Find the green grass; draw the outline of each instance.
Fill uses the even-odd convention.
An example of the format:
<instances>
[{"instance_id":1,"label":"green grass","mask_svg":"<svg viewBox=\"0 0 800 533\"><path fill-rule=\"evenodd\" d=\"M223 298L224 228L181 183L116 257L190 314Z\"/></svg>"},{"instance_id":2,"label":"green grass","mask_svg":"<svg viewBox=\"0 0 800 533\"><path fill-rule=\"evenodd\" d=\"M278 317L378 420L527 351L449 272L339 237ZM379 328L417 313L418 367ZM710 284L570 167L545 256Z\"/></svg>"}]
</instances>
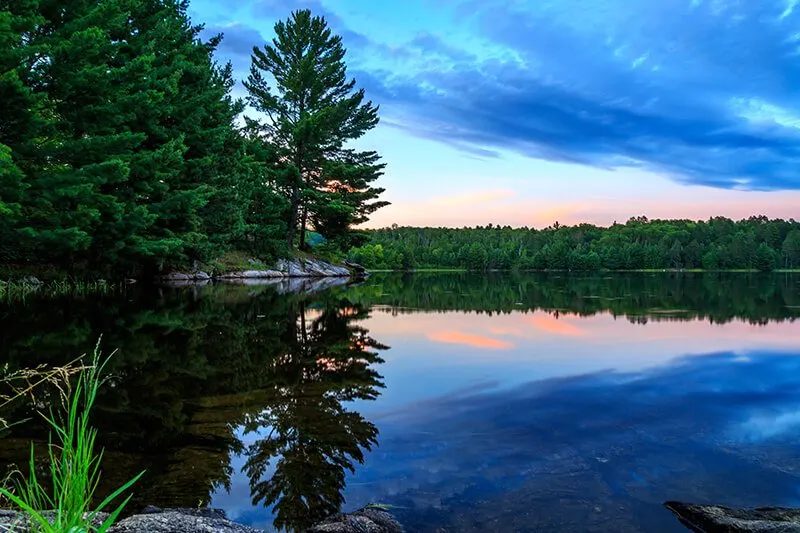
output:
<instances>
[{"instance_id":1,"label":"green grass","mask_svg":"<svg viewBox=\"0 0 800 533\"><path fill-rule=\"evenodd\" d=\"M267 269L266 263L244 252L238 251L229 251L207 264L203 266L209 270L215 272L225 272L245 270L262 270Z\"/></svg>"},{"instance_id":2,"label":"green grass","mask_svg":"<svg viewBox=\"0 0 800 533\"><path fill-rule=\"evenodd\" d=\"M0 282L0 300L11 301L23 301L30 297L37 296L51 297L70 296L102 295L121 291L125 285L118 283L109 283L102 281L70 281L61 280L38 284L33 284L21 282Z\"/></svg>"},{"instance_id":3,"label":"green grass","mask_svg":"<svg viewBox=\"0 0 800 533\"><path fill-rule=\"evenodd\" d=\"M33 531L44 533L77 533L104 532L113 524L131 497L125 498L101 523L98 516L135 483L142 474L130 480L92 508L100 478L100 468L103 452L95 452L96 430L89 425L89 415L94 405L99 387L103 382L102 372L108 360L100 362L100 350L96 347L91 365L83 367L74 388L66 392L65 413L58 417L51 411L49 415L42 415L51 429L48 450L50 491L39 479L35 462L35 448L32 444L28 476L17 475L12 490L0 487L0 496L8 500L29 516Z\"/></svg>"}]
</instances>

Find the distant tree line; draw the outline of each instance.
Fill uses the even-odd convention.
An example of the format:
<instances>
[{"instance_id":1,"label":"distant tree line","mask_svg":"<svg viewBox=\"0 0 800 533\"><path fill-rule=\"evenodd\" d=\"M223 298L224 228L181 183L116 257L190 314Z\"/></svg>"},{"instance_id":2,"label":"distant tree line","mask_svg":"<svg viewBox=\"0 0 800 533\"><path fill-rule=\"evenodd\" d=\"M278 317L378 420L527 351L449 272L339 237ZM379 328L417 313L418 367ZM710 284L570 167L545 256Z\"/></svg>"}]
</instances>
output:
<instances>
[{"instance_id":1,"label":"distant tree line","mask_svg":"<svg viewBox=\"0 0 800 533\"><path fill-rule=\"evenodd\" d=\"M768 271L780 268L800 268L800 223L794 220L770 219L764 216L754 216L737 221L722 217L713 217L705 221L679 220L649 220L645 217L630 218L626 223L602 227L586 224L563 226L557 223L544 229L515 228L489 225L461 229L396 227L370 231L368 244L350 249L349 258L373 269L454 268L479 271L497 269L594 271L599 270L678 269L749 269Z\"/></svg>"},{"instance_id":2,"label":"distant tree line","mask_svg":"<svg viewBox=\"0 0 800 533\"><path fill-rule=\"evenodd\" d=\"M251 109L261 113L256 117L241 117L246 104L230 95L235 82L230 64L218 64L213 57L223 36L201 39L202 27L189 21L186 0L107 0L66 2L62 0L0 0L0 265L48 265L78 274L88 269L134 275L209 260L233 249L268 258L304 248L306 226L325 236L329 247L346 249L359 242L351 229L384 203L375 200L382 190L370 186L384 168L375 152L356 152L347 144L378 124L377 109L347 77L341 38L332 34L324 19L302 9L276 25L276 39L254 51L251 72L245 84Z\"/></svg>"},{"instance_id":3,"label":"distant tree line","mask_svg":"<svg viewBox=\"0 0 800 533\"><path fill-rule=\"evenodd\" d=\"M404 273L374 273L369 283L350 287L347 293L350 300L371 308L374 312L397 314L462 312L491 315L545 311L554 315L590 316L608 313L635 323L646 323L650 321L685 321L702 320L721 325L736 320L759 325L774 322L795 321L800 315L800 294L796 289L799 275L792 273L752 273L636 272L632 273L540 272L525 273L475 272L446 273L432 272Z\"/></svg>"}]
</instances>

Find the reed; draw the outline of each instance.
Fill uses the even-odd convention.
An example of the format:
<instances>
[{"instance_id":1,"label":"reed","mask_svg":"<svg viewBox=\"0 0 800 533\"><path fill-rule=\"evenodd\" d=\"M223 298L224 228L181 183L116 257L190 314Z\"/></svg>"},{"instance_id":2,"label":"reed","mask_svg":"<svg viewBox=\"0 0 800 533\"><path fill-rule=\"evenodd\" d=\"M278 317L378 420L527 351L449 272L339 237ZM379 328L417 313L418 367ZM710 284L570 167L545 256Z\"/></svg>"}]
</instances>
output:
<instances>
[{"instance_id":1,"label":"reed","mask_svg":"<svg viewBox=\"0 0 800 533\"><path fill-rule=\"evenodd\" d=\"M130 499L130 494L101 521L102 514L141 477L141 473L120 487L104 499L97 507L92 506L100 479L100 467L103 451L95 452L97 430L89 425L89 415L95 403L98 391L104 380L102 374L109 357L102 361L98 343L93 355L92 364L81 367L76 384L65 392L64 412L57 416L52 412L43 416L51 430L48 446L49 478L46 483L38 477L35 461L35 449L32 443L28 476L16 475L11 488L0 487L0 496L8 500L29 516L32 530L44 533L75 533L104 532L114 523Z\"/></svg>"}]
</instances>

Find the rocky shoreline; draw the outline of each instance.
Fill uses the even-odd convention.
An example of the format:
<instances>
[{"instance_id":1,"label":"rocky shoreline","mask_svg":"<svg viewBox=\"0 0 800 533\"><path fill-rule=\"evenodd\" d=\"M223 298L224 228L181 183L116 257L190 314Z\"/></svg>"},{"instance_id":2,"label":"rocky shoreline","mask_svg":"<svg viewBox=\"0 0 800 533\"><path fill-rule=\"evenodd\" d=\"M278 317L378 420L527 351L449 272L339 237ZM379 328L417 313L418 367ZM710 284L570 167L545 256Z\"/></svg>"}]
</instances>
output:
<instances>
[{"instance_id":1,"label":"rocky shoreline","mask_svg":"<svg viewBox=\"0 0 800 533\"><path fill-rule=\"evenodd\" d=\"M158 276L156 282L169 285L186 285L207 283L213 281L232 283L266 283L288 279L302 278L306 279L335 278L364 278L368 275L365 268L353 263L345 262L344 266L339 266L315 259L297 259L293 260L280 260L272 269L258 269L236 270L210 274L199 270L192 272L171 272Z\"/></svg>"},{"instance_id":2,"label":"rocky shoreline","mask_svg":"<svg viewBox=\"0 0 800 533\"><path fill-rule=\"evenodd\" d=\"M164 509L150 506L138 513L121 520L107 530L110 533L265 533L261 530L228 520L223 510L209 508L187 509ZM352 513L335 515L311 527L306 533L401 533L405 530L386 510L368 507ZM0 510L0 531L7 531L17 533L33 533L26 515L15 511ZM109 515L100 513L95 521L98 526Z\"/></svg>"}]
</instances>

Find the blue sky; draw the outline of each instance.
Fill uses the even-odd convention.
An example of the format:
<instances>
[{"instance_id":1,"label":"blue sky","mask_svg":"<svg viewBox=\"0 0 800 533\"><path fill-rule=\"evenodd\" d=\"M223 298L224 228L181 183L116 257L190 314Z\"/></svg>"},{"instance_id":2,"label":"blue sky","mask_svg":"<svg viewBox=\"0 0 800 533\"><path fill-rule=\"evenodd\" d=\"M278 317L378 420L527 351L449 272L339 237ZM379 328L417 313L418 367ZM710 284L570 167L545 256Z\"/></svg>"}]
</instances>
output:
<instances>
[{"instance_id":1,"label":"blue sky","mask_svg":"<svg viewBox=\"0 0 800 533\"><path fill-rule=\"evenodd\" d=\"M224 2L193 0L190 11L195 22L205 22L207 34L224 33L219 58L232 61L240 78L246 76L251 48L272 38L274 23L301 7L325 17L347 46L349 72L381 108L382 123L358 144L381 152L389 167L381 182L392 205L375 214L372 225L413 224L458 226L489 223L534 226L585 221L606 224L633 216L706 218L712 215L744 217L753 213L792 218L800 197L800 0L791 0L433 0L257 0Z\"/></svg>"}]
</instances>

